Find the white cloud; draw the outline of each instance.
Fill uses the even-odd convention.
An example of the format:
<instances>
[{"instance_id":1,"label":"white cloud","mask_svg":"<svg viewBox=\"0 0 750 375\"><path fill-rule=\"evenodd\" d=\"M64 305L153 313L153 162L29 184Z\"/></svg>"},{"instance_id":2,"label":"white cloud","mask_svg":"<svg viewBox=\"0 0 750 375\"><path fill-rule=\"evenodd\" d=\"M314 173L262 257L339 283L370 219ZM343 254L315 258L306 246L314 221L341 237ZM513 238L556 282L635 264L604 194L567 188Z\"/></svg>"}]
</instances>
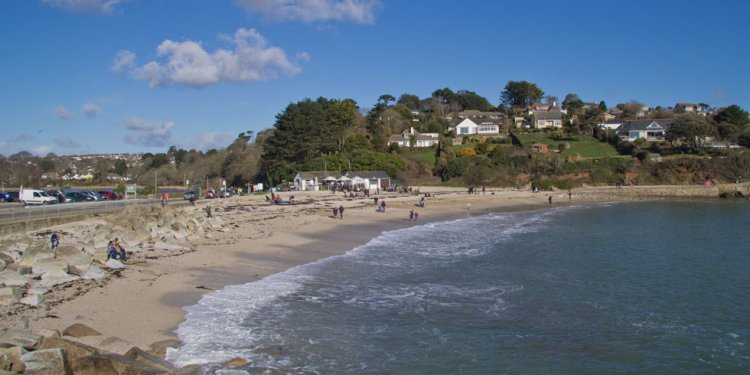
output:
<instances>
[{"instance_id":1,"label":"white cloud","mask_svg":"<svg viewBox=\"0 0 750 375\"><path fill-rule=\"evenodd\" d=\"M79 149L83 146L80 143L72 139L68 138L58 138L54 140L55 144L65 149Z\"/></svg>"},{"instance_id":2,"label":"white cloud","mask_svg":"<svg viewBox=\"0 0 750 375\"><path fill-rule=\"evenodd\" d=\"M96 104L92 102L89 102L82 105L81 109L87 117L92 118L97 116L101 111L100 107L96 105Z\"/></svg>"},{"instance_id":3,"label":"white cloud","mask_svg":"<svg viewBox=\"0 0 750 375\"><path fill-rule=\"evenodd\" d=\"M236 0L234 2L251 13L261 15L264 19L272 21L297 21L308 23L331 21L344 21L362 24L374 24L375 16L382 6L380 0Z\"/></svg>"},{"instance_id":4,"label":"white cloud","mask_svg":"<svg viewBox=\"0 0 750 375\"><path fill-rule=\"evenodd\" d=\"M190 143L191 148L199 150L218 149L227 147L234 139L231 133L225 132L211 132L209 133L199 133L194 136Z\"/></svg>"},{"instance_id":5,"label":"white cloud","mask_svg":"<svg viewBox=\"0 0 750 375\"><path fill-rule=\"evenodd\" d=\"M98 14L109 15L113 13L118 4L125 2L129 0L42 0L42 3L54 7L74 12L84 12Z\"/></svg>"},{"instance_id":6,"label":"white cloud","mask_svg":"<svg viewBox=\"0 0 750 375\"><path fill-rule=\"evenodd\" d=\"M32 153L38 156L45 156L51 152L52 152L53 148L51 146L47 145L41 145L31 149Z\"/></svg>"},{"instance_id":7,"label":"white cloud","mask_svg":"<svg viewBox=\"0 0 750 375\"><path fill-rule=\"evenodd\" d=\"M254 29L239 28L232 37L223 35L219 38L227 43L232 49L218 49L212 52L205 50L201 43L189 40L182 42L166 40L157 47L157 52L160 57L165 57L166 61L151 61L139 67L135 62L136 57L134 53L124 50L118 52L111 67L113 71L125 74L135 79L148 81L150 86L181 85L195 87L203 87L224 82L249 83L276 78L279 74L292 75L301 71L300 67L289 60L286 54L281 48L270 46L263 36Z\"/></svg>"},{"instance_id":8,"label":"white cloud","mask_svg":"<svg viewBox=\"0 0 750 375\"><path fill-rule=\"evenodd\" d=\"M174 126L174 122L168 120L160 122L148 120L133 117L127 120L126 127L127 132L123 140L129 144L150 147L164 147L170 143L172 136L170 129Z\"/></svg>"},{"instance_id":9,"label":"white cloud","mask_svg":"<svg viewBox=\"0 0 750 375\"><path fill-rule=\"evenodd\" d=\"M62 106L58 106L54 108L54 112L57 118L63 120L69 120L73 118L74 116L74 112Z\"/></svg>"}]
</instances>

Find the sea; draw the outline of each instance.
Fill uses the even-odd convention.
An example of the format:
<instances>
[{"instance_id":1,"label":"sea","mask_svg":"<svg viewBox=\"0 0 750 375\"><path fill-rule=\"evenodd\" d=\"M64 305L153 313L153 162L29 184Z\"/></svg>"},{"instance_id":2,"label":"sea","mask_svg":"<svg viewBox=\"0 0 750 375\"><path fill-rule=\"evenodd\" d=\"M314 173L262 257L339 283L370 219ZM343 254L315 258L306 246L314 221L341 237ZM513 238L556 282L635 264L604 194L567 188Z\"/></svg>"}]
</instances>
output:
<instances>
[{"instance_id":1,"label":"sea","mask_svg":"<svg viewBox=\"0 0 750 375\"><path fill-rule=\"evenodd\" d=\"M750 374L750 202L749 201L666 201L556 207L535 211L487 213L389 231L342 255L299 266L254 282L231 286L205 295L198 304L188 307L186 319L176 331L185 346L168 352L167 359L177 365L200 364L208 374L738 374ZM222 368L223 363L238 356L249 363L234 369Z\"/></svg>"}]
</instances>

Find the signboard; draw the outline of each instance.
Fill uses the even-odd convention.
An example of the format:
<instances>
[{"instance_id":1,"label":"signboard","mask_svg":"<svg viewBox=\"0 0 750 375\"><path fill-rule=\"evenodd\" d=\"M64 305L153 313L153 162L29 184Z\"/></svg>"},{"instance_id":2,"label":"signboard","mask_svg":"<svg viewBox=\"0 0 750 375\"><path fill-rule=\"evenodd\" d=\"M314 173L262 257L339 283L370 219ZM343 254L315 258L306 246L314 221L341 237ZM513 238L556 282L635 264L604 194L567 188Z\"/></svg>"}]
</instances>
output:
<instances>
[{"instance_id":1,"label":"signboard","mask_svg":"<svg viewBox=\"0 0 750 375\"><path fill-rule=\"evenodd\" d=\"M125 190L125 197L128 198L128 194L133 194L137 199L137 185L126 185Z\"/></svg>"}]
</instances>

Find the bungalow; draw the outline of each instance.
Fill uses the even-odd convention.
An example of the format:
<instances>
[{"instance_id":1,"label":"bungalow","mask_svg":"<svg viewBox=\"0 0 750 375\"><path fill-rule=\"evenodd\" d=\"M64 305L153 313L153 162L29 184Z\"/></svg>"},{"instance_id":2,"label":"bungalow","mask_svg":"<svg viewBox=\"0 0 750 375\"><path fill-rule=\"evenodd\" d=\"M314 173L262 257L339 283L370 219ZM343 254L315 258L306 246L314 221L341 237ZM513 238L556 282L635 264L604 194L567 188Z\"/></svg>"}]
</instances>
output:
<instances>
[{"instance_id":1,"label":"bungalow","mask_svg":"<svg viewBox=\"0 0 750 375\"><path fill-rule=\"evenodd\" d=\"M598 123L598 127L602 129L615 130L621 126L625 121L624 121L620 119L610 119L612 120L607 120L603 123Z\"/></svg>"},{"instance_id":2,"label":"bungalow","mask_svg":"<svg viewBox=\"0 0 750 375\"><path fill-rule=\"evenodd\" d=\"M439 143L439 133L420 133L416 131L411 127L407 130L406 130L400 134L391 135L388 141L388 145L397 144L402 147L412 147L412 138L414 141L413 147L430 147Z\"/></svg>"},{"instance_id":3,"label":"bungalow","mask_svg":"<svg viewBox=\"0 0 750 375\"><path fill-rule=\"evenodd\" d=\"M540 129L549 128L562 128L562 112L555 110L549 111L532 111L532 127Z\"/></svg>"},{"instance_id":4,"label":"bungalow","mask_svg":"<svg viewBox=\"0 0 750 375\"><path fill-rule=\"evenodd\" d=\"M617 128L617 132L621 139L629 141L634 141L638 139L645 139L649 141L663 141L667 130L668 130L674 121L673 119L648 119L646 120L641 120L625 121L621 126Z\"/></svg>"},{"instance_id":5,"label":"bungalow","mask_svg":"<svg viewBox=\"0 0 750 375\"><path fill-rule=\"evenodd\" d=\"M343 176L351 179L352 185L372 189L385 188L391 185L391 178L385 171L349 171Z\"/></svg>"},{"instance_id":6,"label":"bungalow","mask_svg":"<svg viewBox=\"0 0 750 375\"><path fill-rule=\"evenodd\" d=\"M500 126L497 122L488 120L482 121L478 124L470 119L466 118L457 124L449 127L449 129L454 131L457 136L482 135L488 136L500 134Z\"/></svg>"}]
</instances>

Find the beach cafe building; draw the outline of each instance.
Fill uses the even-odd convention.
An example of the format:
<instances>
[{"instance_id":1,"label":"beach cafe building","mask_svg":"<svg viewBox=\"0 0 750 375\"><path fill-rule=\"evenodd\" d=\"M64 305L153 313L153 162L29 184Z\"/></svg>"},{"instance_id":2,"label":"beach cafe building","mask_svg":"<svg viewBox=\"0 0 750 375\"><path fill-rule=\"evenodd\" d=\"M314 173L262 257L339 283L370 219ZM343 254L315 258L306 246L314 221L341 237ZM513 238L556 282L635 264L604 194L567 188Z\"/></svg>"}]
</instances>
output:
<instances>
[{"instance_id":1,"label":"beach cafe building","mask_svg":"<svg viewBox=\"0 0 750 375\"><path fill-rule=\"evenodd\" d=\"M356 189L375 189L387 187L391 185L391 178L385 171L352 171L342 174L334 172L318 171L307 171L305 172L298 172L294 179L294 186L297 191L314 191L330 189L334 186Z\"/></svg>"}]
</instances>

